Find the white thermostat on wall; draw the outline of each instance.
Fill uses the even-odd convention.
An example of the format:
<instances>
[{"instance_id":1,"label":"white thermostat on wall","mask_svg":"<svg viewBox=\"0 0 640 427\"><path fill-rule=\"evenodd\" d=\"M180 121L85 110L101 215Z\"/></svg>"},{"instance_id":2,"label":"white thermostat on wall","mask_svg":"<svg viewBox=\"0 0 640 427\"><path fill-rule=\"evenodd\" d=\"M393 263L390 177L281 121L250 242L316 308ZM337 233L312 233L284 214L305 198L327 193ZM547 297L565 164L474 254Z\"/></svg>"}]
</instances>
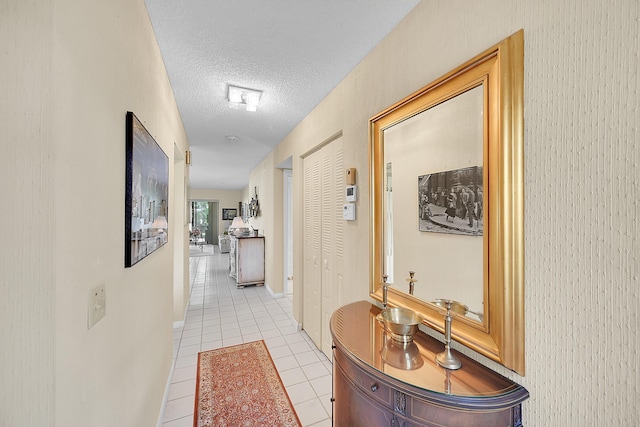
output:
<instances>
[{"instance_id":1,"label":"white thermostat on wall","mask_svg":"<svg viewBox=\"0 0 640 427\"><path fill-rule=\"evenodd\" d=\"M355 214L355 204L351 203L348 203L343 205L343 219L346 220L354 220L356 219Z\"/></svg>"},{"instance_id":2,"label":"white thermostat on wall","mask_svg":"<svg viewBox=\"0 0 640 427\"><path fill-rule=\"evenodd\" d=\"M346 188L346 201L349 202L353 202L357 201L357 186L355 185L347 185Z\"/></svg>"}]
</instances>

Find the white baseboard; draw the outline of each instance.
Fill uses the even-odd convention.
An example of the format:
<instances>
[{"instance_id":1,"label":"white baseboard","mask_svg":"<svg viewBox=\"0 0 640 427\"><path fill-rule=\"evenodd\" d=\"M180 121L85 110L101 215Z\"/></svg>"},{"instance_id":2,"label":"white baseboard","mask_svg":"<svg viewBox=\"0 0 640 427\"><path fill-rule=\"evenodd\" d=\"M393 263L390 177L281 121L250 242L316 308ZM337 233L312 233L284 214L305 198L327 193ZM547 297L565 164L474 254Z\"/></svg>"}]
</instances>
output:
<instances>
[{"instance_id":1,"label":"white baseboard","mask_svg":"<svg viewBox=\"0 0 640 427\"><path fill-rule=\"evenodd\" d=\"M157 422L157 427L161 427L163 423L166 407L168 396L172 382L175 364L175 360L172 356L171 368L170 369L166 384L160 411ZM182 320L173 322L173 328L183 328L188 310L185 310L184 316ZM173 346L172 348L172 354L173 356Z\"/></svg>"},{"instance_id":2,"label":"white baseboard","mask_svg":"<svg viewBox=\"0 0 640 427\"><path fill-rule=\"evenodd\" d=\"M175 360L172 359L171 367L170 370L164 392L163 399L158 418L157 423L157 427L162 427L163 422L166 408L166 405L172 381L173 374L174 372Z\"/></svg>"},{"instance_id":3,"label":"white baseboard","mask_svg":"<svg viewBox=\"0 0 640 427\"><path fill-rule=\"evenodd\" d=\"M280 293L274 293L270 287L266 284L265 283L265 287L269 293L273 298L280 298L284 297L284 292Z\"/></svg>"}]
</instances>

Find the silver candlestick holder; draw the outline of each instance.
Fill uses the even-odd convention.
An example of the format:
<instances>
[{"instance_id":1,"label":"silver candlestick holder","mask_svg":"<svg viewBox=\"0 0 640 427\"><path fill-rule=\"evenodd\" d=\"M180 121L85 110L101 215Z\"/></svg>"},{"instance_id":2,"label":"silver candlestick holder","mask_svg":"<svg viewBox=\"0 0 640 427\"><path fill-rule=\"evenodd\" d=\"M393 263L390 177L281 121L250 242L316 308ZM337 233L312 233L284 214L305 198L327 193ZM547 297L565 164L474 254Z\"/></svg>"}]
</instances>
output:
<instances>
[{"instance_id":1,"label":"silver candlestick holder","mask_svg":"<svg viewBox=\"0 0 640 427\"><path fill-rule=\"evenodd\" d=\"M418 280L414 278L415 272L413 271L409 271L409 275L410 277L405 280L409 283L409 294L412 295L414 294L414 285Z\"/></svg>"},{"instance_id":2,"label":"silver candlestick holder","mask_svg":"<svg viewBox=\"0 0 640 427\"><path fill-rule=\"evenodd\" d=\"M447 369L455 370L461 368L461 361L456 356L452 354L450 345L451 341L451 323L452 325L451 307L454 302L450 300L442 300L446 309L445 322L445 335L444 339L445 343L445 350L442 352L436 355L436 360L437 364Z\"/></svg>"}]
</instances>

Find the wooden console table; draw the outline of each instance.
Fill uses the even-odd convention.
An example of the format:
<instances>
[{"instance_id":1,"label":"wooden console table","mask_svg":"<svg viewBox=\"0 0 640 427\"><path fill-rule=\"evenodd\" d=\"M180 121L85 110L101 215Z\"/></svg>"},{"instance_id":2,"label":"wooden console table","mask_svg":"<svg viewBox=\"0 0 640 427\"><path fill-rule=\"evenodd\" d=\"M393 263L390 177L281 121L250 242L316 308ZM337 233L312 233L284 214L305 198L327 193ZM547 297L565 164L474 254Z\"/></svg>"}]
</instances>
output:
<instances>
[{"instance_id":1,"label":"wooden console table","mask_svg":"<svg viewBox=\"0 0 640 427\"><path fill-rule=\"evenodd\" d=\"M403 344L393 340L385 333L384 328L375 318L381 309L368 302L362 301L342 307L334 312L330 324L334 344L333 385L334 425L351 427L394 426L411 427L418 426L443 427L518 427L522 426L521 403L529 397L528 391L523 387L458 352L456 356L463 362L460 370L447 370L435 364L435 355L443 351L444 344L419 331L412 343Z\"/></svg>"}]
</instances>

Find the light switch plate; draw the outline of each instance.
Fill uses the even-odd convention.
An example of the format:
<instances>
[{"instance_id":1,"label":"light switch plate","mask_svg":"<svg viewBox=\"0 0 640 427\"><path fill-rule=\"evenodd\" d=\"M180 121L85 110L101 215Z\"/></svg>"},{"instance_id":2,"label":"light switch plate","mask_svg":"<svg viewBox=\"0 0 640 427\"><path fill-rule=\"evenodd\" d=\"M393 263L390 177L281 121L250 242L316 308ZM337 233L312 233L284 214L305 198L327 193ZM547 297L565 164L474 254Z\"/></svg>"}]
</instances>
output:
<instances>
[{"instance_id":1,"label":"light switch plate","mask_svg":"<svg viewBox=\"0 0 640 427\"><path fill-rule=\"evenodd\" d=\"M88 330L92 327L101 319L106 315L106 299L105 284L103 283L91 289L89 296L88 323Z\"/></svg>"}]
</instances>

